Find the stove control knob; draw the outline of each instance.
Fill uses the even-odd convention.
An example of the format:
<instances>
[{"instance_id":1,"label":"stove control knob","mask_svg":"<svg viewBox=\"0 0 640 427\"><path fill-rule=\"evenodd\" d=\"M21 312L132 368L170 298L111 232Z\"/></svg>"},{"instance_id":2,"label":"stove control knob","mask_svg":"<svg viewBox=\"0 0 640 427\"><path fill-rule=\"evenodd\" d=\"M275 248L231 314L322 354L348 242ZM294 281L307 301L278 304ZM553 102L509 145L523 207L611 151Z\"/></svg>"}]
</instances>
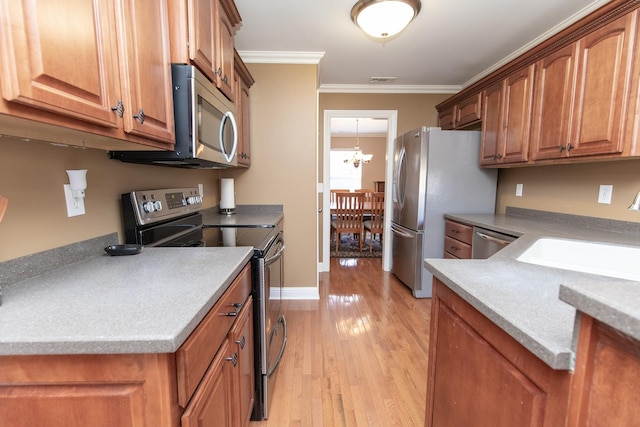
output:
<instances>
[{"instance_id":1,"label":"stove control knob","mask_svg":"<svg viewBox=\"0 0 640 427\"><path fill-rule=\"evenodd\" d=\"M155 201L154 203L154 207L156 211L161 211L163 209L161 201Z\"/></svg>"},{"instance_id":2,"label":"stove control knob","mask_svg":"<svg viewBox=\"0 0 640 427\"><path fill-rule=\"evenodd\" d=\"M150 201L149 201L142 204L143 209L146 213L150 213L154 212L155 208L154 206L154 202Z\"/></svg>"},{"instance_id":3,"label":"stove control knob","mask_svg":"<svg viewBox=\"0 0 640 427\"><path fill-rule=\"evenodd\" d=\"M201 204L203 201L203 197L201 196L197 196L197 202Z\"/></svg>"},{"instance_id":4,"label":"stove control knob","mask_svg":"<svg viewBox=\"0 0 640 427\"><path fill-rule=\"evenodd\" d=\"M196 203L197 201L196 197L192 196L190 196L189 198L188 196L187 203L188 205L192 205Z\"/></svg>"}]
</instances>

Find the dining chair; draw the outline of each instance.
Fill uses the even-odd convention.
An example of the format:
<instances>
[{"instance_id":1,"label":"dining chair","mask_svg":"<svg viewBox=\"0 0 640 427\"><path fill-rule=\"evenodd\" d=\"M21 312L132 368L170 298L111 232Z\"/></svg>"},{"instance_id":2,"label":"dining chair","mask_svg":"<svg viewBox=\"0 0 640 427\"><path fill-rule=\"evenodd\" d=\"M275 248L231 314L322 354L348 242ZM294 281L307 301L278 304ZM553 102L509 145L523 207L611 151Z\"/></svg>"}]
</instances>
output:
<instances>
[{"instance_id":1,"label":"dining chair","mask_svg":"<svg viewBox=\"0 0 640 427\"><path fill-rule=\"evenodd\" d=\"M335 215L331 222L332 239L336 236L336 249L338 251L342 234L352 234L359 239L360 252L362 252L364 229L363 230L364 193L354 192L336 192Z\"/></svg>"},{"instance_id":2,"label":"dining chair","mask_svg":"<svg viewBox=\"0 0 640 427\"><path fill-rule=\"evenodd\" d=\"M372 252L372 246L375 234L378 234L380 243L382 245L382 240L384 225L383 219L384 209L384 192L375 192L371 194L370 219L368 219L363 222L363 226L365 231L365 238L368 231L370 235L370 241L369 245L370 253Z\"/></svg>"}]
</instances>

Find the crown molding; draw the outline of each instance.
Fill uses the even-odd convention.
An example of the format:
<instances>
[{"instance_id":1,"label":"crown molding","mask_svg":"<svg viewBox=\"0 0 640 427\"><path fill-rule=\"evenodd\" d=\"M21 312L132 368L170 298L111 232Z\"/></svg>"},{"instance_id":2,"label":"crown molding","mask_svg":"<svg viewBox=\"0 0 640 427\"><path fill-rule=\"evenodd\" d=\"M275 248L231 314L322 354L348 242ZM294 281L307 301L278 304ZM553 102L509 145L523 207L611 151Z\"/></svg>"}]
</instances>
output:
<instances>
[{"instance_id":1,"label":"crown molding","mask_svg":"<svg viewBox=\"0 0 640 427\"><path fill-rule=\"evenodd\" d=\"M291 51L238 51L238 53L245 63L283 64L318 64L324 56L326 52L313 52Z\"/></svg>"},{"instance_id":2,"label":"crown molding","mask_svg":"<svg viewBox=\"0 0 640 427\"><path fill-rule=\"evenodd\" d=\"M610 2L610 0L596 0L566 19L534 39L514 52L470 79L462 85L463 89L478 81L504 66L560 32L576 22Z\"/></svg>"},{"instance_id":3,"label":"crown molding","mask_svg":"<svg viewBox=\"0 0 640 427\"><path fill-rule=\"evenodd\" d=\"M459 92L463 87L459 85L390 85L368 84L362 85L328 84L324 84L319 87L319 93L366 93L389 94L454 94Z\"/></svg>"}]
</instances>

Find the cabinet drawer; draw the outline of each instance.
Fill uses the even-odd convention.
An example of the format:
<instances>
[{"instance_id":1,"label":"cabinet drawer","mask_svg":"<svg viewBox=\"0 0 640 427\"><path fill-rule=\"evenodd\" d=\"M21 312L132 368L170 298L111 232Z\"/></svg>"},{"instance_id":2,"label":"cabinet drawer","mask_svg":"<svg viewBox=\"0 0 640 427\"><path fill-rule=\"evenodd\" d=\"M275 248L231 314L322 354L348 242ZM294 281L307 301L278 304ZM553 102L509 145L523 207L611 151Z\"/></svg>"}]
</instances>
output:
<instances>
[{"instance_id":1,"label":"cabinet drawer","mask_svg":"<svg viewBox=\"0 0 640 427\"><path fill-rule=\"evenodd\" d=\"M251 282L250 263L242 271L203 320L176 353L178 392L178 401L181 407L185 407L230 329L247 298L251 292Z\"/></svg>"},{"instance_id":2,"label":"cabinet drawer","mask_svg":"<svg viewBox=\"0 0 640 427\"><path fill-rule=\"evenodd\" d=\"M471 259L471 245L462 242L452 238L446 235L445 240L445 251L458 258L465 259Z\"/></svg>"},{"instance_id":3,"label":"cabinet drawer","mask_svg":"<svg viewBox=\"0 0 640 427\"><path fill-rule=\"evenodd\" d=\"M445 235L470 245L472 242L472 234L473 236L472 226L467 225L456 222L445 220Z\"/></svg>"}]
</instances>

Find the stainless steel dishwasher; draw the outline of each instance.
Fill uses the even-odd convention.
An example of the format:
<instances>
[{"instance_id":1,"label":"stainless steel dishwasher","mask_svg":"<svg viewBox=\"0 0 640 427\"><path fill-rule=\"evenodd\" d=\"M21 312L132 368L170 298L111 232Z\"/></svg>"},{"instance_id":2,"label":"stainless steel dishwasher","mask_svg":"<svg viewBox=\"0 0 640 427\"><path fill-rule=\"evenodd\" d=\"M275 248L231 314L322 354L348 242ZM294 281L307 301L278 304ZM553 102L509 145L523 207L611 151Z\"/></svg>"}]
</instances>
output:
<instances>
[{"instance_id":1,"label":"stainless steel dishwasher","mask_svg":"<svg viewBox=\"0 0 640 427\"><path fill-rule=\"evenodd\" d=\"M518 237L478 227L473 227L472 246L472 259L485 259L490 257L497 252L505 247Z\"/></svg>"}]
</instances>

